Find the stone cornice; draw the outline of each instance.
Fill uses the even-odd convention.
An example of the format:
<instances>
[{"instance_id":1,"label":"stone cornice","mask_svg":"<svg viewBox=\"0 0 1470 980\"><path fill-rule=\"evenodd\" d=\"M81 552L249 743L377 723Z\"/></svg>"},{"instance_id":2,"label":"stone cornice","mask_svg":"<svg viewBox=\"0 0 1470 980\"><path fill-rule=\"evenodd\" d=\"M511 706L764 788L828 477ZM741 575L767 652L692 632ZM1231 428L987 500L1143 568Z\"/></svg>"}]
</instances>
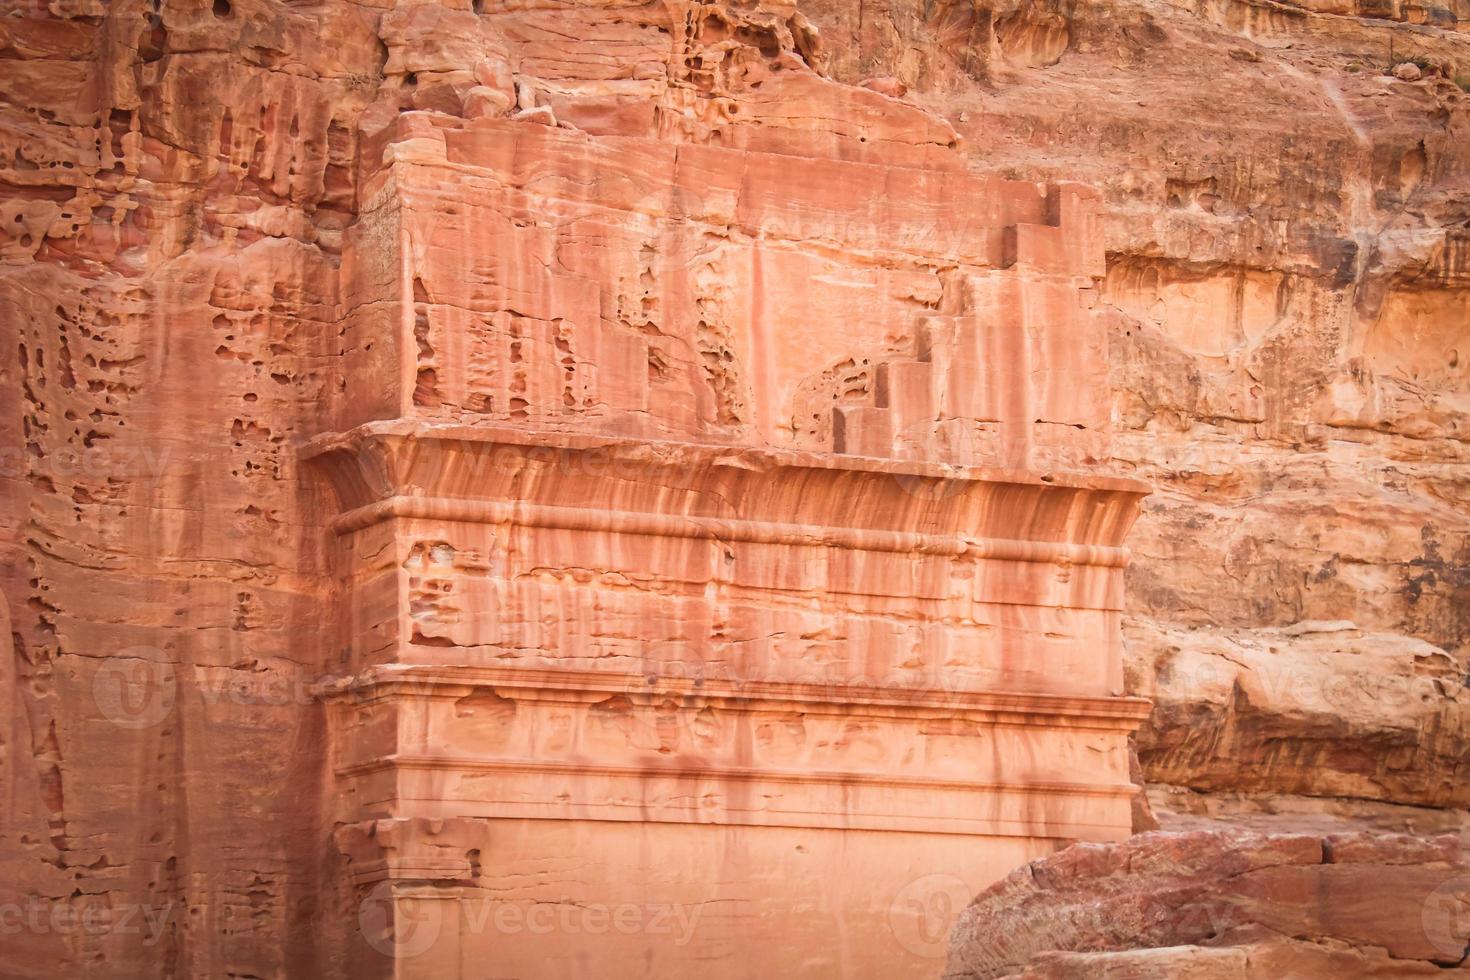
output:
<instances>
[{"instance_id":1,"label":"stone cornice","mask_svg":"<svg viewBox=\"0 0 1470 980\"><path fill-rule=\"evenodd\" d=\"M1132 731L1148 714L1151 704L1147 699L1132 697L1091 697L1019 692L970 691L866 685L680 678L651 678L606 672L548 669L393 664L371 667L356 675L317 687L320 698L362 705L404 696L456 699L476 689L490 688L519 698L587 702L618 694L660 700L671 697L697 700L701 703L724 703L749 710L789 710L794 702L803 705L803 710L857 717L866 709L889 716L901 712L909 717L964 719L1004 725L1046 724L1111 731Z\"/></svg>"},{"instance_id":2,"label":"stone cornice","mask_svg":"<svg viewBox=\"0 0 1470 980\"><path fill-rule=\"evenodd\" d=\"M715 518L526 503L396 495L345 512L331 522L332 531L345 535L392 518L403 518L472 523L508 523L539 528L611 532L675 538L689 538L902 553L1054 564L1122 568L1129 562L1127 548L922 533Z\"/></svg>"},{"instance_id":3,"label":"stone cornice","mask_svg":"<svg viewBox=\"0 0 1470 980\"><path fill-rule=\"evenodd\" d=\"M344 432L323 434L300 445L300 457L330 467L330 455L359 450L369 445L420 442L456 443L469 446L516 446L542 451L600 452L614 460L665 466L711 465L750 470L794 469L844 471L911 478L918 481L977 483L1121 493L1142 498L1152 490L1147 483L1129 478L1077 472L1042 472L975 465L961 465L760 446L636 437L549 428L451 424L409 419L369 421Z\"/></svg>"}]
</instances>

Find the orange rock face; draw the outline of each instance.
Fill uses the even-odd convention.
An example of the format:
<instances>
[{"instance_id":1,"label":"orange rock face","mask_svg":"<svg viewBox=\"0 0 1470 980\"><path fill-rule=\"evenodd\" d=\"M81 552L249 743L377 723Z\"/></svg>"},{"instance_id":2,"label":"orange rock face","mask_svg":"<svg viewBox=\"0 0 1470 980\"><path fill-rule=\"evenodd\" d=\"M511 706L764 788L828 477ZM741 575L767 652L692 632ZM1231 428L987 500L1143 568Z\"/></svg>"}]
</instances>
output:
<instances>
[{"instance_id":1,"label":"orange rock face","mask_svg":"<svg viewBox=\"0 0 1470 980\"><path fill-rule=\"evenodd\" d=\"M23 929L16 957L40 970L107 969L134 976L156 958L189 975L463 976L488 961L508 975L556 973L858 976L937 972L947 919L976 888L1068 839L1125 837L1132 821L1127 739L1147 705L1122 696L1123 545L1145 487L1105 475L1109 410L1100 205L1090 190L972 174L945 118L900 101L900 84L843 85L820 74L812 27L793 9L628 15L411 6L311 10L225 4L24 19L10 36L20 66L44 73L46 44L93 43L98 83L76 92L67 133L94 155L31 179L6 287L20 360L10 389L23 505L12 510L20 639L6 691L22 710L6 777L18 794L7 845L17 909L41 908L51 929ZM17 173L43 161L30 142L17 149ZM144 907L148 930L116 925Z\"/></svg>"},{"instance_id":2,"label":"orange rock face","mask_svg":"<svg viewBox=\"0 0 1470 980\"><path fill-rule=\"evenodd\" d=\"M1157 701L1136 748L1160 818L1353 821L1453 830L1466 807L1467 483L1466 16L1455 5L926 3L550 4L242 0L13 3L0 22L0 391L0 959L18 976L398 976L936 974L949 921L982 885L1074 838L1120 838L1131 827L1128 734Z\"/></svg>"},{"instance_id":3,"label":"orange rock face","mask_svg":"<svg viewBox=\"0 0 1470 980\"><path fill-rule=\"evenodd\" d=\"M515 975L599 969L611 975L775 972L813 976L931 974L940 966L925 902L965 893L1063 839L1124 837L1131 825L1127 738L1147 706L1121 694L1122 541L1137 513L1141 484L1050 467L1096 468L1106 449L1105 319L1094 307L1102 260L1096 199L1084 189L973 177L938 149L921 169L907 153L812 141L737 130L731 148L571 131L533 121L418 112L400 115L373 146L383 163L364 168L366 208L343 241L345 391L336 425L300 451L336 492L329 571L337 584L339 681L324 687L336 834L357 892L381 899L385 924L351 960L353 976L384 970L385 945L397 976L440 976L487 957ZM593 921L630 907L676 915L680 929L597 929ZM525 928L487 928L476 916L505 914ZM831 931L854 934L843 948L820 939ZM539 929L559 909L576 922Z\"/></svg>"}]
</instances>

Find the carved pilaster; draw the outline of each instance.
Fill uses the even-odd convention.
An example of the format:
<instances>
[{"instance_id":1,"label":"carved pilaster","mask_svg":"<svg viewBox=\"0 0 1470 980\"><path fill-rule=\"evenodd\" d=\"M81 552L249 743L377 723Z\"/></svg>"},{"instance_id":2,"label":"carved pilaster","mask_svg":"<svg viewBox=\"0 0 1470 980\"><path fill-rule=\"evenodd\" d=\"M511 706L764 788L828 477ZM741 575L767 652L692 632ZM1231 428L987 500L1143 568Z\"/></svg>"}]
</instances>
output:
<instances>
[{"instance_id":1,"label":"carved pilaster","mask_svg":"<svg viewBox=\"0 0 1470 980\"><path fill-rule=\"evenodd\" d=\"M489 833L485 820L461 819L386 818L339 825L334 835L339 852L347 859L347 872L353 885L357 932L350 949L354 964L353 977L413 980L459 976L464 955L461 939L465 898L475 895L481 855L487 849Z\"/></svg>"}]
</instances>

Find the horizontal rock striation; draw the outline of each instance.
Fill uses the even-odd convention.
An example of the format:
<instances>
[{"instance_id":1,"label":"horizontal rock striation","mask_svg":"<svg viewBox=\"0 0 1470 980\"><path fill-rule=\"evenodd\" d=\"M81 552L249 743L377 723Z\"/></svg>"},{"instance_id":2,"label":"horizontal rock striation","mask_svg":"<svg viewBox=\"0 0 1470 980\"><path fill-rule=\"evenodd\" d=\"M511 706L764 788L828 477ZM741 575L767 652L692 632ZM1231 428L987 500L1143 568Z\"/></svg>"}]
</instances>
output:
<instances>
[{"instance_id":1,"label":"horizontal rock striation","mask_svg":"<svg viewBox=\"0 0 1470 980\"><path fill-rule=\"evenodd\" d=\"M1470 196L1470 14L1457 2L901 2L889 0L632 5L225 0L58 0L10 5L0 23L0 706L0 906L44 925L4 936L7 968L27 976L342 976L358 907L339 855L369 846L334 831L320 773L320 689L349 659L331 647L333 491L305 476L298 444L411 406L437 421L555 419L569 398L610 435L633 433L662 405L669 440L702 439L992 463L1003 445L1046 468L1068 461L1154 486L1132 536L1126 595L1127 689L1160 705L1138 747L1163 820L1366 821L1444 828L1463 818L1464 678L1470 640ZM945 361L945 345L997 299L954 276L959 264L1013 266L1052 224L1050 186L1072 181L1098 189L1096 282L1075 297L1099 328L1068 354L1078 373L1108 371L1113 403L1017 417L1028 434L1006 441L1004 426L911 428L905 412L994 405L982 388L995 367ZM763 317L789 346L789 375L749 369L729 320ZM804 253L773 306L751 311L750 296L773 294L746 241L765 236ZM388 298L380 288L403 274L402 230L459 273ZM997 196L1006 187L1014 210L948 259L932 249L958 221ZM706 206L698 240L669 240L676 188L724 193ZM851 237L814 233L822 208L855 198L874 203ZM495 206L452 215L434 183L494 184ZM583 322L570 322L535 270L576 270ZM603 264L599 247L644 219L661 228L622 265ZM593 140L624 140L625 172L593 190ZM574 147L588 169L558 179L538 167L547 145ZM589 199L639 191L617 215L574 221ZM529 242L525 285L509 291L505 242ZM392 357L362 333L375 319L399 328ZM1114 430L1106 452L1076 425L1101 416ZM504 180L489 181L472 156L496 145ZM479 841L455 825L441 833L463 860ZM803 156L829 161L808 187L791 161ZM498 376L533 349L550 369ZM1034 375L1028 398L1078 391ZM1118 971L1166 954L1119 950ZM1241 961L1235 949L1192 951L1195 961ZM874 336L852 330L871 307L883 311ZM493 248L464 244L494 221ZM885 206L897 189L924 207ZM795 296L826 312L793 313Z\"/></svg>"}]
</instances>

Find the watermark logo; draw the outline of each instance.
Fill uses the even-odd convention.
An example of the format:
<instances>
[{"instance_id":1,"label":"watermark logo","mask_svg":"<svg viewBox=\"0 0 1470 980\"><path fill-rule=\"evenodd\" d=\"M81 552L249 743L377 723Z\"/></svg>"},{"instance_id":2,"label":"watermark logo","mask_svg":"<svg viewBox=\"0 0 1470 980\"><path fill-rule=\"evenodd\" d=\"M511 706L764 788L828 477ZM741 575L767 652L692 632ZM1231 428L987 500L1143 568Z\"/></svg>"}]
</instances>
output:
<instances>
[{"instance_id":1,"label":"watermark logo","mask_svg":"<svg viewBox=\"0 0 1470 980\"><path fill-rule=\"evenodd\" d=\"M1470 956L1470 875L1460 875L1446 881L1432 891L1422 906L1422 924L1425 936L1434 948L1450 962L1458 963Z\"/></svg>"},{"instance_id":2,"label":"watermark logo","mask_svg":"<svg viewBox=\"0 0 1470 980\"><path fill-rule=\"evenodd\" d=\"M122 650L101 663L92 679L93 698L102 716L115 725L128 729L144 729L156 726L173 712L177 695L177 679L174 664L156 659L161 651L146 647L135 647Z\"/></svg>"},{"instance_id":3,"label":"watermark logo","mask_svg":"<svg viewBox=\"0 0 1470 980\"><path fill-rule=\"evenodd\" d=\"M374 886L360 905L358 918L360 931L371 948L383 955L397 959L419 956L431 949L442 931L446 900L409 894L395 896L393 882L383 881Z\"/></svg>"},{"instance_id":4,"label":"watermark logo","mask_svg":"<svg viewBox=\"0 0 1470 980\"><path fill-rule=\"evenodd\" d=\"M895 474L895 480L904 492L913 498L924 501L940 501L956 495L971 487L973 482L962 477L958 468L967 461L983 460L994 453L994 435L984 433L980 424L953 419L943 423L927 420L904 427L895 437L894 444L903 459L925 461L940 468L940 474L924 475L908 473ZM955 471L952 476L944 474L944 470L953 467Z\"/></svg>"},{"instance_id":5,"label":"watermark logo","mask_svg":"<svg viewBox=\"0 0 1470 980\"><path fill-rule=\"evenodd\" d=\"M443 933L447 915L456 917L458 941L481 936L554 936L560 939L580 935L596 936L613 934L665 937L675 947L684 947L692 941L704 908L701 903L621 903L612 905L564 898L559 901L505 900L446 894L435 896L403 891L396 893L392 882L384 881L373 887L359 906L359 929L369 945L378 953L396 959L410 959L429 952Z\"/></svg>"},{"instance_id":6,"label":"watermark logo","mask_svg":"<svg viewBox=\"0 0 1470 980\"><path fill-rule=\"evenodd\" d=\"M942 873L933 873L911 881L898 892L889 907L889 924L895 938L903 949L917 956L928 959L943 959L947 954L950 934L956 919L973 897L973 890L960 877Z\"/></svg>"},{"instance_id":7,"label":"watermark logo","mask_svg":"<svg viewBox=\"0 0 1470 980\"><path fill-rule=\"evenodd\" d=\"M660 903L624 903L613 905L564 899L558 902L514 901L471 899L461 901L464 931L471 935L491 933L502 936L525 934L541 936L604 935L611 933L668 937L673 946L682 948L692 940L704 907L700 904Z\"/></svg>"}]
</instances>

